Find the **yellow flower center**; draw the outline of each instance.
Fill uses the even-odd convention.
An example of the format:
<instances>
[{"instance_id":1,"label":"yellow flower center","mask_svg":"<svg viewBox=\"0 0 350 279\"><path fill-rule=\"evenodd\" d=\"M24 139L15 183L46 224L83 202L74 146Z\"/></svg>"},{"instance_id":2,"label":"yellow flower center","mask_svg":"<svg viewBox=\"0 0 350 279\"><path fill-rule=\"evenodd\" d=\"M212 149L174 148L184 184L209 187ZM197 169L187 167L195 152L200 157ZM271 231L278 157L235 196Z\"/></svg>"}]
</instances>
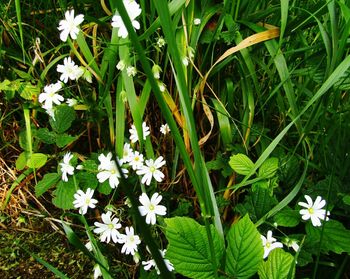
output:
<instances>
[{"instance_id":1,"label":"yellow flower center","mask_svg":"<svg viewBox=\"0 0 350 279\"><path fill-rule=\"evenodd\" d=\"M154 166L151 166L149 169L151 173L154 173L156 169Z\"/></svg>"},{"instance_id":2,"label":"yellow flower center","mask_svg":"<svg viewBox=\"0 0 350 279\"><path fill-rule=\"evenodd\" d=\"M155 206L152 204L149 205L149 210L152 211L155 209Z\"/></svg>"},{"instance_id":3,"label":"yellow flower center","mask_svg":"<svg viewBox=\"0 0 350 279\"><path fill-rule=\"evenodd\" d=\"M313 208L309 208L308 210L310 214L314 214L314 209Z\"/></svg>"},{"instance_id":4,"label":"yellow flower center","mask_svg":"<svg viewBox=\"0 0 350 279\"><path fill-rule=\"evenodd\" d=\"M112 169L111 172L111 174L115 174L116 172L116 170Z\"/></svg>"},{"instance_id":5,"label":"yellow flower center","mask_svg":"<svg viewBox=\"0 0 350 279\"><path fill-rule=\"evenodd\" d=\"M267 242L266 245L267 248L270 248L271 244L270 242Z\"/></svg>"},{"instance_id":6,"label":"yellow flower center","mask_svg":"<svg viewBox=\"0 0 350 279\"><path fill-rule=\"evenodd\" d=\"M108 228L111 229L115 228L114 227L114 225L112 224L108 224Z\"/></svg>"},{"instance_id":7,"label":"yellow flower center","mask_svg":"<svg viewBox=\"0 0 350 279\"><path fill-rule=\"evenodd\" d=\"M91 200L90 198L86 198L85 203L87 205L89 205Z\"/></svg>"}]
</instances>

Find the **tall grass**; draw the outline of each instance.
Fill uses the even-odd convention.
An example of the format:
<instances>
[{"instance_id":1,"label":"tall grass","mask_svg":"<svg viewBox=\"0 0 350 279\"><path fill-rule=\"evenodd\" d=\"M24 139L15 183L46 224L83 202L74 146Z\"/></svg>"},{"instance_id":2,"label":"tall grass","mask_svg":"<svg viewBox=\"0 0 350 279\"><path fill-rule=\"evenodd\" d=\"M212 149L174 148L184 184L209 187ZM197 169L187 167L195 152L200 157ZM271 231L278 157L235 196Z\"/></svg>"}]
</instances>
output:
<instances>
[{"instance_id":1,"label":"tall grass","mask_svg":"<svg viewBox=\"0 0 350 279\"><path fill-rule=\"evenodd\" d=\"M20 123L25 136L19 136L18 143L29 160L34 153L42 152L54 158L63 149L45 145L37 136L38 127L48 127L40 111L37 96L25 98L19 85L14 91L7 87L4 80L17 81L22 87L29 83L40 88L54 80L56 64L70 54L93 74L94 84L73 84L65 89L65 94L78 95L83 104L76 108L80 124L72 127L74 133L88 137L90 148L76 144L84 138L80 137L63 148L74 150L82 157L105 150L111 150L119 157L123 157L123 147L130 124L135 125L139 138L142 138L142 123L146 118L148 123L165 121L172 132L165 148L160 140L159 131L140 143L139 150L154 160L160 154L160 150L166 150L167 162L174 164L166 182L158 187L167 194L168 204L177 203L183 198L194 210L186 214L205 224L214 277L218 278L228 270L217 264L215 241L211 228L214 226L223 243L231 224L236 223L243 211L250 213L247 202L254 194L254 188L262 180L258 176L260 168L272 157L279 158L279 170L273 186L269 185L270 196L276 199L276 204L271 203L255 222L257 229L267 230L278 213L293 208L305 193L323 196L330 204L333 219L347 225L348 217L340 211L349 212L348 203L338 204L349 195L349 122L350 58L349 54L350 12L348 0L308 1L303 0L259 1L240 0L236 1L139 1L143 11L139 19L141 26L140 30L135 30L121 1L101 1L98 8L96 3L80 1L61 1L49 4L41 1L44 10L38 11L31 1L16 1L12 4L0 4L2 44L0 48L2 65L0 94L4 113L15 109L14 104L19 104L23 112L16 112L15 119ZM123 180L122 189L131 201L134 217L164 279L171 276L164 263L153 235L138 212L135 192L147 192L143 184L139 190L133 180ZM59 44L56 26L69 6L87 15L85 24L76 41ZM305 263L314 271L307 276L319 277L320 266L342 266L338 276L345 272L346 261L333 260L324 256L322 242L315 253L315 262ZM238 153L246 154L255 164L242 176L229 167L230 156ZM118 29L110 29L111 16L117 11L121 15L129 34L127 39L118 38ZM119 73L115 66L120 60L137 67L138 73L134 78L123 71ZM95 243L96 251L92 257L103 266L105 279L109 276L107 261ZM162 92L152 70L152 63L160 65L166 90ZM54 27L41 30L32 16L39 22L55 22ZM155 47L156 41L162 35L167 43L163 51ZM331 176L326 188L321 191L316 185ZM71 229L66 225L66 233L81 247ZM32 168L35 173L41 174L49 164ZM18 183L14 183L6 197L4 208ZM40 49L32 43L37 35L42 39ZM291 229L291 234L305 233L299 227ZM343 186L335 189L334 176ZM33 62L35 57L41 57L45 62ZM320 235L320 242L325 240L323 228ZM87 220L80 220L89 231ZM157 190L157 184L151 184L151 190ZM188 65L183 64L184 57L188 58ZM24 179L19 171L18 180ZM55 31L56 38L49 36ZM6 117L2 124L6 128ZM115 192L109 202L114 201ZM91 231L88 238L93 239Z\"/></svg>"}]
</instances>

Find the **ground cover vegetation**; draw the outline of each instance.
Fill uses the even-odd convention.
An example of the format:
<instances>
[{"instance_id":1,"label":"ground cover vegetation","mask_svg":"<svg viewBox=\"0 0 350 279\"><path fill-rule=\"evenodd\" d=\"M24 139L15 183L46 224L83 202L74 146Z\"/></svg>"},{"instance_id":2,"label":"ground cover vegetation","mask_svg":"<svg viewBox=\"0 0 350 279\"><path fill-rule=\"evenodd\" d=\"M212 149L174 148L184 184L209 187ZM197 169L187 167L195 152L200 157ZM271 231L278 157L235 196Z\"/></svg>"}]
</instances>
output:
<instances>
[{"instance_id":1,"label":"ground cover vegetation","mask_svg":"<svg viewBox=\"0 0 350 279\"><path fill-rule=\"evenodd\" d=\"M154 1L134 0L68 1L16 0L1 2L0 91L0 184L1 217L0 272L4 278L35 278L39 276L73 278L345 278L349 275L350 231L350 162L349 158L350 118L349 90L350 86L350 0L306 1L190 0Z\"/></svg>"}]
</instances>

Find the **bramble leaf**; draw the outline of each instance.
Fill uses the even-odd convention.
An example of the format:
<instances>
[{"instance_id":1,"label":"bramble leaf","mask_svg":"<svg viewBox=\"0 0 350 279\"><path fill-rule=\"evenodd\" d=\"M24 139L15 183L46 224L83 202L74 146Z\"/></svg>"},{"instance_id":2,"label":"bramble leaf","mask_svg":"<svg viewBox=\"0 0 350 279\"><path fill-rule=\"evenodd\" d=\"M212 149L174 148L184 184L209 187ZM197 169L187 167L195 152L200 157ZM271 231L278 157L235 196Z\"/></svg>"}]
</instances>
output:
<instances>
[{"instance_id":1,"label":"bramble leaf","mask_svg":"<svg viewBox=\"0 0 350 279\"><path fill-rule=\"evenodd\" d=\"M263 255L264 251L260 235L255 226L250 220L248 215L245 215L240 221L232 226L227 236L228 246L226 250L226 258L225 271L230 274L235 278L249 278L257 272L259 265L263 260Z\"/></svg>"},{"instance_id":2,"label":"bramble leaf","mask_svg":"<svg viewBox=\"0 0 350 279\"><path fill-rule=\"evenodd\" d=\"M210 250L206 228L202 226L192 219L187 217L175 217L171 218L165 219L166 226L166 237L169 242L166 255L167 257L174 266L176 271L185 276L198 279L205 278L214 278L215 271L214 266L218 267L224 251L224 244L213 225L211 228L211 234L215 251L215 255L213 259Z\"/></svg>"},{"instance_id":3,"label":"bramble leaf","mask_svg":"<svg viewBox=\"0 0 350 279\"><path fill-rule=\"evenodd\" d=\"M239 153L240 154L232 155L230 158L229 164L233 170L237 173L242 175L246 175L250 173L250 171L254 168L254 164L246 155Z\"/></svg>"}]
</instances>

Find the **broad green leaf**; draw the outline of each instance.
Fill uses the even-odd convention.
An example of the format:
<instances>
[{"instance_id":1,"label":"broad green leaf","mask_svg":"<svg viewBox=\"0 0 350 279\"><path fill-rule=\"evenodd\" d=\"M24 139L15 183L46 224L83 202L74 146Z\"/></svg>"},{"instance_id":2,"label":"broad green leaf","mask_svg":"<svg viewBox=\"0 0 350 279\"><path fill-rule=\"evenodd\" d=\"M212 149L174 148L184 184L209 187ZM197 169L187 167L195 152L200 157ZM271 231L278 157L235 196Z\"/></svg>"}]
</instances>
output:
<instances>
[{"instance_id":1,"label":"broad green leaf","mask_svg":"<svg viewBox=\"0 0 350 279\"><path fill-rule=\"evenodd\" d=\"M22 82L18 90L19 90L20 96L26 100L35 100L37 96L38 96L40 92L40 88L36 85L33 85L29 82Z\"/></svg>"},{"instance_id":2,"label":"broad green leaf","mask_svg":"<svg viewBox=\"0 0 350 279\"><path fill-rule=\"evenodd\" d=\"M27 155L25 151L21 153L16 160L16 169L19 170L23 170L25 167L27 163Z\"/></svg>"},{"instance_id":3,"label":"broad green leaf","mask_svg":"<svg viewBox=\"0 0 350 279\"><path fill-rule=\"evenodd\" d=\"M229 164L233 170L237 173L243 175L245 175L249 174L254 167L254 163L245 155L240 153L236 155L232 155L230 158Z\"/></svg>"},{"instance_id":4,"label":"broad green leaf","mask_svg":"<svg viewBox=\"0 0 350 279\"><path fill-rule=\"evenodd\" d=\"M69 179L68 182L64 182L61 180L57 185L56 189L53 193L54 197L52 201L55 206L62 209L73 209L74 207L73 205L74 197L73 197L76 191L75 188L74 184L73 179Z\"/></svg>"},{"instance_id":5,"label":"broad green leaf","mask_svg":"<svg viewBox=\"0 0 350 279\"><path fill-rule=\"evenodd\" d=\"M64 147L69 144L75 141L78 138L75 136L71 136L65 133L63 134L61 134L57 135L56 142L57 146L61 148Z\"/></svg>"},{"instance_id":6,"label":"broad green leaf","mask_svg":"<svg viewBox=\"0 0 350 279\"><path fill-rule=\"evenodd\" d=\"M58 182L60 178L60 175L57 173L47 173L49 174L45 174L45 175L41 181L35 186L35 193L36 197L40 197L43 194Z\"/></svg>"},{"instance_id":7,"label":"broad green leaf","mask_svg":"<svg viewBox=\"0 0 350 279\"><path fill-rule=\"evenodd\" d=\"M3 80L5 81L0 82L0 92L2 91L11 90L11 81L10 81L7 79Z\"/></svg>"},{"instance_id":8,"label":"broad green leaf","mask_svg":"<svg viewBox=\"0 0 350 279\"><path fill-rule=\"evenodd\" d=\"M27 166L30 168L39 168L45 165L47 160L47 155L46 155L42 153L33 153L29 159L27 161Z\"/></svg>"},{"instance_id":9,"label":"broad green leaf","mask_svg":"<svg viewBox=\"0 0 350 279\"><path fill-rule=\"evenodd\" d=\"M273 208L277 203L277 199L270 195L269 190L260 187L256 187L258 188L254 191L250 190L249 195L246 195L245 199L243 204L239 204L236 210L242 215L248 213L252 221L255 222L261 218Z\"/></svg>"},{"instance_id":10,"label":"broad green leaf","mask_svg":"<svg viewBox=\"0 0 350 279\"><path fill-rule=\"evenodd\" d=\"M99 183L97 190L101 193L107 195L109 195L112 191L112 189L109 184L109 181L108 180L104 182L100 184Z\"/></svg>"},{"instance_id":11,"label":"broad green leaf","mask_svg":"<svg viewBox=\"0 0 350 279\"><path fill-rule=\"evenodd\" d=\"M225 271L231 275L235 278L249 278L257 272L259 265L263 259L264 250L262 244L261 237L254 224L250 220L248 215L245 215L240 221L232 226L227 236L228 246L226 252L226 258Z\"/></svg>"},{"instance_id":12,"label":"broad green leaf","mask_svg":"<svg viewBox=\"0 0 350 279\"><path fill-rule=\"evenodd\" d=\"M98 167L97 163L93 160L86 160L82 162L82 165L85 170L92 171L97 171Z\"/></svg>"},{"instance_id":13,"label":"broad green leaf","mask_svg":"<svg viewBox=\"0 0 350 279\"><path fill-rule=\"evenodd\" d=\"M79 182L79 187L84 191L88 190L87 189L87 188L96 189L98 185L98 181L96 175L92 173L88 172L81 171L76 174L76 177Z\"/></svg>"},{"instance_id":14,"label":"broad green leaf","mask_svg":"<svg viewBox=\"0 0 350 279\"><path fill-rule=\"evenodd\" d=\"M36 135L37 138L45 143L50 144L51 144L55 143L56 139L56 133L48 130L48 128L41 128L37 130Z\"/></svg>"},{"instance_id":15,"label":"broad green leaf","mask_svg":"<svg viewBox=\"0 0 350 279\"><path fill-rule=\"evenodd\" d=\"M57 106L57 108L55 111L55 120L52 118L50 118L50 124L53 129L54 130L58 133L62 133L69 129L76 116L74 108L70 107L66 105L59 105L61 106Z\"/></svg>"},{"instance_id":16,"label":"broad green leaf","mask_svg":"<svg viewBox=\"0 0 350 279\"><path fill-rule=\"evenodd\" d=\"M349 205L350 205L350 195L345 195L342 199L344 203L344 204Z\"/></svg>"},{"instance_id":17,"label":"broad green leaf","mask_svg":"<svg viewBox=\"0 0 350 279\"><path fill-rule=\"evenodd\" d=\"M177 272L185 276L198 279L203 278L214 278L214 266L218 267L224 251L224 244L215 228L211 224L211 234L215 251L214 260L211 255L206 228L202 226L192 219L187 217L175 217L171 218L165 219L166 226L166 237L169 243L167 250L166 256L173 264Z\"/></svg>"},{"instance_id":18,"label":"broad green leaf","mask_svg":"<svg viewBox=\"0 0 350 279\"><path fill-rule=\"evenodd\" d=\"M271 251L266 262L262 262L259 268L258 273L260 279L281 279L294 278L295 269L294 258L292 255L284 251L283 249L278 248Z\"/></svg>"},{"instance_id":19,"label":"broad green leaf","mask_svg":"<svg viewBox=\"0 0 350 279\"><path fill-rule=\"evenodd\" d=\"M258 176L261 177L267 178L271 178L275 175L277 170L279 166L278 158L273 158L275 157L267 159L264 163L263 163L259 169Z\"/></svg>"},{"instance_id":20,"label":"broad green leaf","mask_svg":"<svg viewBox=\"0 0 350 279\"><path fill-rule=\"evenodd\" d=\"M300 221L300 216L299 212L290 208L284 208L283 210L277 213L274 217L274 221L276 222L278 226L287 227L294 227L298 225Z\"/></svg>"},{"instance_id":21,"label":"broad green leaf","mask_svg":"<svg viewBox=\"0 0 350 279\"><path fill-rule=\"evenodd\" d=\"M325 252L331 251L338 254L344 253L342 252L350 253L350 230L346 229L343 224L335 220L323 221L324 228L320 227L313 227L311 222L307 223L306 228L307 235L310 241L312 241L317 244L320 242L322 233L324 234L322 236L321 249Z\"/></svg>"}]
</instances>

